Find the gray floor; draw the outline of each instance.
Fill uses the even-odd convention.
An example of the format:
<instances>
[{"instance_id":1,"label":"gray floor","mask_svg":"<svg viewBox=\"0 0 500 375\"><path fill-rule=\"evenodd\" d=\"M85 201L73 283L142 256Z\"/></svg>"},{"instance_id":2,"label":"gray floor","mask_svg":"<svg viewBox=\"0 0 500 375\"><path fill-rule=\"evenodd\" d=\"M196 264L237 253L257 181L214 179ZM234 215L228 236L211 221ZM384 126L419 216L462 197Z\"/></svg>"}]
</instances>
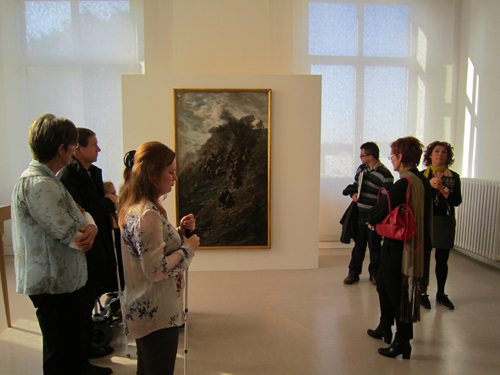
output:
<instances>
[{"instance_id":1,"label":"gray floor","mask_svg":"<svg viewBox=\"0 0 500 375\"><path fill-rule=\"evenodd\" d=\"M222 375L365 374L370 375L385 374L500 374L500 270L480 263L453 251L450 257L450 273L447 292L457 307L453 312L437 305L431 297L432 309L423 311L422 322L415 324L415 336L411 360L385 358L377 353L377 348L385 346L382 341L371 338L365 333L367 329L376 327L379 315L378 299L375 287L369 282L365 271L359 283L348 287L341 282L347 274L350 251L345 249L320 249L320 267L316 270L284 271L257 271L193 272L189 273L189 334L188 375ZM3 308L0 312L0 374L41 374L41 337L34 310L28 297L14 293L13 257L7 257L8 274L13 328L7 330ZM92 361L96 364L112 367L115 374L135 374L134 345L129 342L130 359L125 356L125 341L118 327L112 343L116 350L114 356ZM176 374L183 374L183 337L181 337ZM431 276L430 295L435 294L435 276Z\"/></svg>"}]
</instances>

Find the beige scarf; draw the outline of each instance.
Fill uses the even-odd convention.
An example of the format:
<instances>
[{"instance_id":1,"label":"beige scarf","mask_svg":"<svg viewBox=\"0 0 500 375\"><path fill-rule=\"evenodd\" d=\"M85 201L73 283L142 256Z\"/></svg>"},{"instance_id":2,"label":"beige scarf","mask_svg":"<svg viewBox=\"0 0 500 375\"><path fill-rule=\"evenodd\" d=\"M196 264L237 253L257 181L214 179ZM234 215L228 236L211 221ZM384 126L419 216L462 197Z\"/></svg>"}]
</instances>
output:
<instances>
[{"instance_id":1,"label":"beige scarf","mask_svg":"<svg viewBox=\"0 0 500 375\"><path fill-rule=\"evenodd\" d=\"M419 177L409 171L410 167L403 169L400 173L401 178L408 177L411 182L411 188L409 205L413 213L415 222L417 227L418 234L406 242L406 249L403 247L403 258L401 267L402 275L402 285L400 311L400 320L407 323L416 322L420 320L420 303L424 280L424 251L423 247L424 235L424 214L425 190L422 182ZM409 254L421 245L421 247L414 255Z\"/></svg>"}]
</instances>

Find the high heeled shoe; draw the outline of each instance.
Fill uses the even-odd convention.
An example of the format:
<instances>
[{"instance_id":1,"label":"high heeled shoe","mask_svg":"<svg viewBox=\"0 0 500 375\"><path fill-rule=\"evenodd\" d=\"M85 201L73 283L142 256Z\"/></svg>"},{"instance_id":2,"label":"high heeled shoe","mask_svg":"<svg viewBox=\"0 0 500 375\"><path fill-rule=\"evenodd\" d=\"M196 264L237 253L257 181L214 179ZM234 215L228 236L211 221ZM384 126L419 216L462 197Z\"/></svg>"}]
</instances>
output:
<instances>
[{"instance_id":1,"label":"high heeled shoe","mask_svg":"<svg viewBox=\"0 0 500 375\"><path fill-rule=\"evenodd\" d=\"M374 330L370 329L367 330L368 335L374 338L379 339L383 339L383 341L387 344L391 344L392 340L392 331L390 327L388 329L384 328L380 325Z\"/></svg>"},{"instance_id":2,"label":"high heeled shoe","mask_svg":"<svg viewBox=\"0 0 500 375\"><path fill-rule=\"evenodd\" d=\"M392 358L396 358L398 355L402 354L404 359L410 359L412 349L409 340L405 340L396 338L389 348L380 348L378 351L381 355Z\"/></svg>"}]
</instances>

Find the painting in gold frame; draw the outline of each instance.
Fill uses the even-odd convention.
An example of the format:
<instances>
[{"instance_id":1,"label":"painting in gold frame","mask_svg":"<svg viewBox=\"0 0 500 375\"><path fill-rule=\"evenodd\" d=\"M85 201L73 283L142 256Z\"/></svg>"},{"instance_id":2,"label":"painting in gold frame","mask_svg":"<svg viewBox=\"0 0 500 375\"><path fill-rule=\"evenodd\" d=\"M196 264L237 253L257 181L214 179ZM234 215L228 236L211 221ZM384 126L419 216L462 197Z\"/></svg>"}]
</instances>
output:
<instances>
[{"instance_id":1,"label":"painting in gold frame","mask_svg":"<svg viewBox=\"0 0 500 375\"><path fill-rule=\"evenodd\" d=\"M197 227L194 232L200 237L200 249L269 249L271 242L270 192L271 118L271 89L174 89L174 110L175 146L178 181L176 185L177 209L177 217L181 218L190 213L195 214Z\"/></svg>"}]
</instances>

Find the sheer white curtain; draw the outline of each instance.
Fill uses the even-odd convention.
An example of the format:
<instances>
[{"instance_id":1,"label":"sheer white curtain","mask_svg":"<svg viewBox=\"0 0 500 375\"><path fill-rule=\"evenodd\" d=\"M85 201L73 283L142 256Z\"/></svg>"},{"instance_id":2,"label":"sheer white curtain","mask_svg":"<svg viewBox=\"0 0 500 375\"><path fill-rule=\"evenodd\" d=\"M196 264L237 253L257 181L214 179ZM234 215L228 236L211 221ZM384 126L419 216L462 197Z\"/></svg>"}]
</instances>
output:
<instances>
[{"instance_id":1,"label":"sheer white curtain","mask_svg":"<svg viewBox=\"0 0 500 375\"><path fill-rule=\"evenodd\" d=\"M121 74L139 74L143 72L143 14L142 0L79 1L75 0L39 1L0 0L0 49L1 61L0 82L1 96L0 113L2 170L1 179L0 204L9 204L12 186L31 158L27 142L29 124L41 114L50 113L69 118L76 126L89 128L95 131L102 151L96 164L103 169L103 177L114 182L117 187L121 184L123 169L121 87Z\"/></svg>"},{"instance_id":2,"label":"sheer white curtain","mask_svg":"<svg viewBox=\"0 0 500 375\"><path fill-rule=\"evenodd\" d=\"M350 200L341 196L342 189L352 181L356 169L359 164L359 148L364 142L374 141L380 146L380 160L392 170L392 166L387 159L390 143L400 137L413 134L425 144L437 139L450 141L452 136L450 125L455 114L455 106L449 93L453 91L453 83L457 79L452 67L456 66L454 45L457 8L454 1L448 0L437 2L428 0L412 1L383 0L379 1L348 1L330 0L316 1L296 0L296 55L295 68L296 72L322 75L321 191L320 226L320 239L326 241L338 241L340 233L339 220Z\"/></svg>"}]
</instances>

